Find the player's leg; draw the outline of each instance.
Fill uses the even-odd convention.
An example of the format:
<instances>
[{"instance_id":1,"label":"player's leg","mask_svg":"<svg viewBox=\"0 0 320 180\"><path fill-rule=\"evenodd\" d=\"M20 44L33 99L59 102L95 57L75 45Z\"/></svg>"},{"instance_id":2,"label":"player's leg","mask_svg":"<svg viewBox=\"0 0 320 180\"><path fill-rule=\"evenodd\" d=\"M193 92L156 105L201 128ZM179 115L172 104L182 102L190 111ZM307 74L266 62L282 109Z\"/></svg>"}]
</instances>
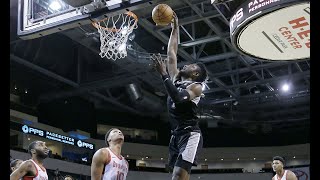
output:
<instances>
[{"instance_id":1,"label":"player's leg","mask_svg":"<svg viewBox=\"0 0 320 180\"><path fill-rule=\"evenodd\" d=\"M189 180L190 178L190 174L187 174L187 178L186 176L185 180Z\"/></svg>"},{"instance_id":2,"label":"player's leg","mask_svg":"<svg viewBox=\"0 0 320 180\"><path fill-rule=\"evenodd\" d=\"M186 180L188 177L188 173L189 175L188 171L187 171L183 168L176 166L175 165L172 176L172 180Z\"/></svg>"},{"instance_id":3,"label":"player's leg","mask_svg":"<svg viewBox=\"0 0 320 180\"><path fill-rule=\"evenodd\" d=\"M170 172L172 172L174 168L175 164L179 154L179 150L176 145L175 141L175 137L176 136L172 135L170 140L169 147L169 152L168 165L170 169Z\"/></svg>"},{"instance_id":4,"label":"player's leg","mask_svg":"<svg viewBox=\"0 0 320 180\"><path fill-rule=\"evenodd\" d=\"M193 165L197 165L196 161L197 153L199 152L202 147L203 142L201 133L197 132L189 132L179 137L178 144L179 151L179 155L174 168L172 179L176 179L183 180L189 179L189 175L191 171L191 169Z\"/></svg>"}]
</instances>

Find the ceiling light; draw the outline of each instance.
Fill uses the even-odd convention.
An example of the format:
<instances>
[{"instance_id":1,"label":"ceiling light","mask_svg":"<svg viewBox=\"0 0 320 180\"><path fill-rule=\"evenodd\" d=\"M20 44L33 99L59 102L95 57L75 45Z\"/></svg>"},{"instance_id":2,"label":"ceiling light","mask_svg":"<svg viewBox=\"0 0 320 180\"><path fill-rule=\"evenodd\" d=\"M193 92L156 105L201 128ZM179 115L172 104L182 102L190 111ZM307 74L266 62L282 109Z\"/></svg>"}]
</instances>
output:
<instances>
[{"instance_id":1,"label":"ceiling light","mask_svg":"<svg viewBox=\"0 0 320 180\"><path fill-rule=\"evenodd\" d=\"M146 159L148 159L148 156L146 156Z\"/></svg>"},{"instance_id":2,"label":"ceiling light","mask_svg":"<svg viewBox=\"0 0 320 180\"><path fill-rule=\"evenodd\" d=\"M241 159L238 158L237 160L239 161Z\"/></svg>"},{"instance_id":3,"label":"ceiling light","mask_svg":"<svg viewBox=\"0 0 320 180\"><path fill-rule=\"evenodd\" d=\"M14 85L14 89L17 90L17 87L15 86Z\"/></svg>"},{"instance_id":4,"label":"ceiling light","mask_svg":"<svg viewBox=\"0 0 320 180\"><path fill-rule=\"evenodd\" d=\"M144 160L144 158L143 158L140 160Z\"/></svg>"},{"instance_id":5,"label":"ceiling light","mask_svg":"<svg viewBox=\"0 0 320 180\"><path fill-rule=\"evenodd\" d=\"M28 93L27 89L26 88L25 93Z\"/></svg>"},{"instance_id":6,"label":"ceiling light","mask_svg":"<svg viewBox=\"0 0 320 180\"><path fill-rule=\"evenodd\" d=\"M51 2L51 5L50 3L49 8L55 11L60 10L62 6L61 5L58 1L54 0L56 1Z\"/></svg>"},{"instance_id":7,"label":"ceiling light","mask_svg":"<svg viewBox=\"0 0 320 180\"><path fill-rule=\"evenodd\" d=\"M284 84L282 87L282 90L286 92L289 90L289 85L288 84Z\"/></svg>"},{"instance_id":8,"label":"ceiling light","mask_svg":"<svg viewBox=\"0 0 320 180\"><path fill-rule=\"evenodd\" d=\"M207 161L207 159L204 160Z\"/></svg>"},{"instance_id":9,"label":"ceiling light","mask_svg":"<svg viewBox=\"0 0 320 180\"><path fill-rule=\"evenodd\" d=\"M225 159L221 158L222 161Z\"/></svg>"},{"instance_id":10,"label":"ceiling light","mask_svg":"<svg viewBox=\"0 0 320 180\"><path fill-rule=\"evenodd\" d=\"M126 155L127 159L129 156L130 155Z\"/></svg>"},{"instance_id":11,"label":"ceiling light","mask_svg":"<svg viewBox=\"0 0 320 180\"><path fill-rule=\"evenodd\" d=\"M294 159L297 157L293 156Z\"/></svg>"},{"instance_id":12,"label":"ceiling light","mask_svg":"<svg viewBox=\"0 0 320 180\"><path fill-rule=\"evenodd\" d=\"M256 158L254 158L252 159L256 160Z\"/></svg>"},{"instance_id":13,"label":"ceiling light","mask_svg":"<svg viewBox=\"0 0 320 180\"><path fill-rule=\"evenodd\" d=\"M163 158L160 159L163 160Z\"/></svg>"}]
</instances>

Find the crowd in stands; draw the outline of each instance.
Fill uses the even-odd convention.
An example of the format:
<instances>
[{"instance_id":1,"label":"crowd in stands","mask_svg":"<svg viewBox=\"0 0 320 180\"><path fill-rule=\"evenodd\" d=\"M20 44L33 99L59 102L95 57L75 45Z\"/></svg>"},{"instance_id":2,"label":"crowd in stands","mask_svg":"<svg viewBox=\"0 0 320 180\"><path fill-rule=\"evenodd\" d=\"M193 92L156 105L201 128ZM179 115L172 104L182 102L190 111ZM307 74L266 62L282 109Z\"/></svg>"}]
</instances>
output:
<instances>
[{"instance_id":1,"label":"crowd in stands","mask_svg":"<svg viewBox=\"0 0 320 180\"><path fill-rule=\"evenodd\" d=\"M91 162L89 158L87 161L84 161L80 159L76 160L78 159L72 159L65 156L64 157L57 154L54 154L50 153L49 156L49 158L58 159L58 160L62 160L74 163L82 164L87 165L91 165ZM22 148L16 147L12 147L9 149L15 150L21 152L29 153L28 152L28 150Z\"/></svg>"}]
</instances>

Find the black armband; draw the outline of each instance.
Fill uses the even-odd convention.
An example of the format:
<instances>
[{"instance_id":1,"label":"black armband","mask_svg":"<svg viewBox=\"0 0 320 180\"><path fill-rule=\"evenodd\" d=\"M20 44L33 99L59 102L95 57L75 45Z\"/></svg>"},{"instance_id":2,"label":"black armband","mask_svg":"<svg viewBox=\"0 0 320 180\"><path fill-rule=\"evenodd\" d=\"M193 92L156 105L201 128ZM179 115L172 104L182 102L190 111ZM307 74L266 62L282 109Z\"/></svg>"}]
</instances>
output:
<instances>
[{"instance_id":1,"label":"black armband","mask_svg":"<svg viewBox=\"0 0 320 180\"><path fill-rule=\"evenodd\" d=\"M162 80L165 81L168 79L170 80L170 76L167 74L162 76Z\"/></svg>"},{"instance_id":2,"label":"black armband","mask_svg":"<svg viewBox=\"0 0 320 180\"><path fill-rule=\"evenodd\" d=\"M190 95L187 90L183 90L179 92L178 90L173 84L169 76L167 75L163 75L165 76L162 76L163 81L166 89L169 95L175 103L178 103L188 101L190 100Z\"/></svg>"}]
</instances>

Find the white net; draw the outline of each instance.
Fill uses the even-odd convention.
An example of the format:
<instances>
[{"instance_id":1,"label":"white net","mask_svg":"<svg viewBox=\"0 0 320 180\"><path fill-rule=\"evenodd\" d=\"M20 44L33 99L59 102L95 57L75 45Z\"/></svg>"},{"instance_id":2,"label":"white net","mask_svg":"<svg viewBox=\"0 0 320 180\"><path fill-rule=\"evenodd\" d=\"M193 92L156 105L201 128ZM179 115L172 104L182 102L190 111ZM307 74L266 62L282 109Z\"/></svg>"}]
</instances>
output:
<instances>
[{"instance_id":1,"label":"white net","mask_svg":"<svg viewBox=\"0 0 320 180\"><path fill-rule=\"evenodd\" d=\"M137 28L137 18L135 14L131 12L125 12L127 13L117 15L109 18L104 19L101 21L99 21L92 24L97 28L100 35L100 43L101 41L100 49L100 53L101 59L105 57L109 59L115 60L119 59L124 58L127 56L127 47L126 42L127 44L128 37L132 32L133 30Z\"/></svg>"}]
</instances>

